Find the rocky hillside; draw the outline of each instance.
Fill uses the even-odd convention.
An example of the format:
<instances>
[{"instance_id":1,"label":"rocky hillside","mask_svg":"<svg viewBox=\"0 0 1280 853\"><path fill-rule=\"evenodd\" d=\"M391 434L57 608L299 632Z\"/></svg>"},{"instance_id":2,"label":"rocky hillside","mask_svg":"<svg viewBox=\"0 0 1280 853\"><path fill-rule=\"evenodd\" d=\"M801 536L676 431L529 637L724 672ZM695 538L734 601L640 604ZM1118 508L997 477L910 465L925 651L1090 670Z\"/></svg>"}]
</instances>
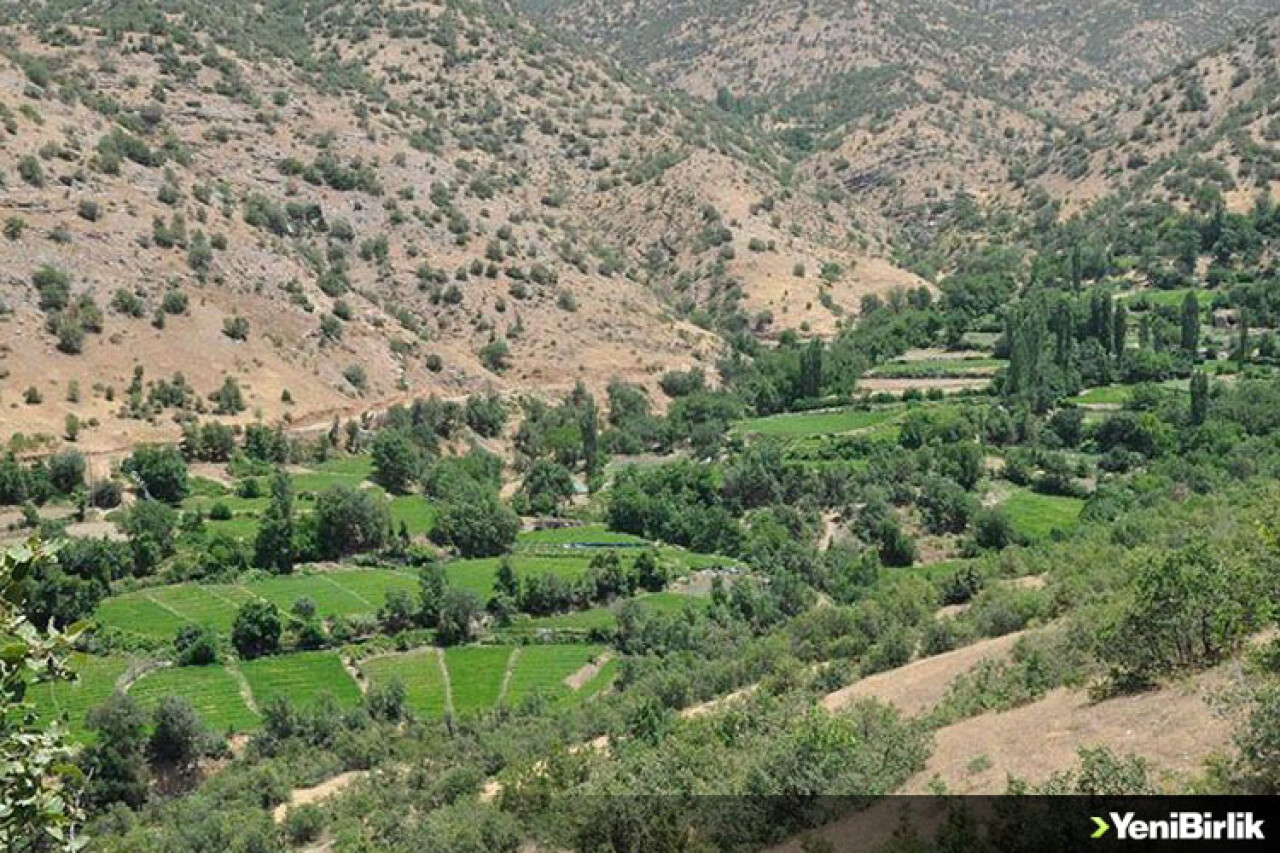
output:
<instances>
[{"instance_id":1,"label":"rocky hillside","mask_svg":"<svg viewBox=\"0 0 1280 853\"><path fill-rule=\"evenodd\" d=\"M1228 208L1238 212L1248 210L1260 194L1279 190L1280 118L1275 117L1280 100L1280 18L1272 18L1239 33L1228 42L1135 89L1064 140L1033 170L1036 183L1073 210L1116 193L1132 194L1144 200L1197 204L1220 194Z\"/></svg>"},{"instance_id":2,"label":"rocky hillside","mask_svg":"<svg viewBox=\"0 0 1280 853\"><path fill-rule=\"evenodd\" d=\"M1223 4L1206 0L1164 0L1139 4L1107 0L1078 3L1015 3L1004 0L861 0L855 4L821 0L806 2L639 0L619 3L596 0L524 0L527 7L669 84L719 104L726 111L748 115L790 149L827 188L901 218L965 191L980 198L1003 194L1009 177L1021 178L1024 162L1076 135L1075 126L1109 107L1113 99L1280 8L1275 0Z\"/></svg>"},{"instance_id":3,"label":"rocky hillside","mask_svg":"<svg viewBox=\"0 0 1280 853\"><path fill-rule=\"evenodd\" d=\"M714 360L726 331L830 330L857 308L861 294L920 283L883 260L887 231L879 216L822 194L801 175L787 177L776 148L707 106L661 95L611 65L558 42L499 6L454 2L302 2L266 7L245 0L96 3L63 1L5 6L0 21L0 144L4 151L0 291L0 433L61 434L69 413L82 422L81 444L104 447L173 432L172 420L211 410L231 418L322 422L408 394L457 394L483 387L554 389L621 376L650 384L665 370Z\"/></svg>"}]
</instances>

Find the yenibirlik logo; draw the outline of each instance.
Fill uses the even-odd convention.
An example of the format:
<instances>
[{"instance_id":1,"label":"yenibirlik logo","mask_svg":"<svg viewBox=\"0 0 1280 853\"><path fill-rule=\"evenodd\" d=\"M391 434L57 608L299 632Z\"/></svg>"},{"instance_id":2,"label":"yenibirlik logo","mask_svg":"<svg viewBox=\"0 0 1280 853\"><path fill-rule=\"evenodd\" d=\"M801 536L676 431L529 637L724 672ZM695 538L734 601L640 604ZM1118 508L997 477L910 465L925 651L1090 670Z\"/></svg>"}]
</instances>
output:
<instances>
[{"instance_id":1,"label":"yenibirlik logo","mask_svg":"<svg viewBox=\"0 0 1280 853\"><path fill-rule=\"evenodd\" d=\"M1133 812L1123 813L1112 812L1108 814L1114 826L1117 840L1162 840L1185 841L1211 840L1242 841L1265 840L1263 829L1264 821L1247 812L1231 812L1223 819L1215 819L1211 812L1170 812L1168 819L1148 820L1137 818ZM1105 819L1094 816L1093 820L1096 828L1091 837L1097 839L1106 836L1113 827Z\"/></svg>"}]
</instances>

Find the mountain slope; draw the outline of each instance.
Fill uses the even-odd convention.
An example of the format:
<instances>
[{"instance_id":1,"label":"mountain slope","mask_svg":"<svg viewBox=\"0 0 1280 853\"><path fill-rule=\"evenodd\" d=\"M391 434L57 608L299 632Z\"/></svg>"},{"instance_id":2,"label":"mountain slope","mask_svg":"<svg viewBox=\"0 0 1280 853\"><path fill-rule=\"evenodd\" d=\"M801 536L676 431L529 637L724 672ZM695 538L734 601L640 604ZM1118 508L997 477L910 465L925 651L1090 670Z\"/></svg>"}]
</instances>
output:
<instances>
[{"instance_id":1,"label":"mountain slope","mask_svg":"<svg viewBox=\"0 0 1280 853\"><path fill-rule=\"evenodd\" d=\"M717 103L726 110L747 114L784 141L827 188L848 193L851 199L900 217L965 190L981 197L1004 193L1004 184L1040 151L1073 136L1074 128L1135 85L1222 41L1237 28L1280 9L1276 0L1260 0L1224 5L1206 0L1157 0L1140 4L1103 0L1077 4L1008 2L1004 0L862 0L858 3L804 2L637 0L625 2L526 0L527 7L665 82Z\"/></svg>"},{"instance_id":2,"label":"mountain slope","mask_svg":"<svg viewBox=\"0 0 1280 853\"><path fill-rule=\"evenodd\" d=\"M298 2L273 11L239 0L214 7L188 2L98 4L66 1L7 9L0 73L0 134L10 162L1 212L5 351L0 359L0 430L59 434L67 414L112 425L85 435L90 446L108 431L116 444L174 432L172 421L218 407L207 397L232 376L240 383L244 405L222 406L227 415L317 421L410 393L459 394L483 387L556 389L618 376L652 384L662 371L713 359L720 345L714 331L743 326L831 331L863 293L919 282L878 258L887 231L879 220L780 181L771 150L701 108L662 96L495 7L460 3ZM156 383L177 373L186 381L178 392Z\"/></svg>"}]
</instances>

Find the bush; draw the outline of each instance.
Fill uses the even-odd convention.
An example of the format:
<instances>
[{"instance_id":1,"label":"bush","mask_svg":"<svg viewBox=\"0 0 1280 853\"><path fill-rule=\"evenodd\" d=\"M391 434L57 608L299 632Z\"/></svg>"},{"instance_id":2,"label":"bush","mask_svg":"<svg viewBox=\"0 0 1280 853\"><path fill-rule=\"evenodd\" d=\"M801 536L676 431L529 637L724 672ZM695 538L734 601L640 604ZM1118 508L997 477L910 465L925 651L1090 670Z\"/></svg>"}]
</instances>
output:
<instances>
[{"instance_id":1,"label":"bush","mask_svg":"<svg viewBox=\"0 0 1280 853\"><path fill-rule=\"evenodd\" d=\"M469 558L496 556L506 552L514 543L520 526L519 519L512 510L505 506L496 494L472 488L470 492L454 497L441 506L431 533L431 539L438 544L455 547L462 556Z\"/></svg>"},{"instance_id":2,"label":"bush","mask_svg":"<svg viewBox=\"0 0 1280 853\"><path fill-rule=\"evenodd\" d=\"M231 642L242 658L251 659L278 651L282 629L281 615L275 604L261 599L252 599L241 606L237 613L232 627Z\"/></svg>"},{"instance_id":3,"label":"bush","mask_svg":"<svg viewBox=\"0 0 1280 853\"><path fill-rule=\"evenodd\" d=\"M188 624L179 629L174 639L175 661L178 666L202 666L217 662L218 658L217 638L214 632L206 626Z\"/></svg>"},{"instance_id":4,"label":"bush","mask_svg":"<svg viewBox=\"0 0 1280 853\"><path fill-rule=\"evenodd\" d=\"M323 558L334 559L352 554L380 549L386 544L391 518L386 501L367 491L337 484L321 494L318 500L314 520L317 546Z\"/></svg>"},{"instance_id":5,"label":"bush","mask_svg":"<svg viewBox=\"0 0 1280 853\"><path fill-rule=\"evenodd\" d=\"M175 447L144 446L139 448L122 464L122 470L136 478L141 484L147 496L153 499L174 504L179 503L189 495L188 469L180 451Z\"/></svg>"}]
</instances>

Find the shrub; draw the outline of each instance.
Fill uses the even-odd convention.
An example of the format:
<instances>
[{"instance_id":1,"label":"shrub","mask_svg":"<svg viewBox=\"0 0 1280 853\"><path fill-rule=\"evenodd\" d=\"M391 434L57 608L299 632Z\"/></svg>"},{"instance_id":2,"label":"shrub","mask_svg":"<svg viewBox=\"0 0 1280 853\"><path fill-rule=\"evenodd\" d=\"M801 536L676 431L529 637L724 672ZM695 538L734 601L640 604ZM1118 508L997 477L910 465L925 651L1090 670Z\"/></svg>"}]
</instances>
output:
<instances>
[{"instance_id":1,"label":"shrub","mask_svg":"<svg viewBox=\"0 0 1280 853\"><path fill-rule=\"evenodd\" d=\"M174 639L175 661L178 666L201 666L215 663L218 659L218 651L216 635L209 627L193 624L188 624L179 629Z\"/></svg>"}]
</instances>

